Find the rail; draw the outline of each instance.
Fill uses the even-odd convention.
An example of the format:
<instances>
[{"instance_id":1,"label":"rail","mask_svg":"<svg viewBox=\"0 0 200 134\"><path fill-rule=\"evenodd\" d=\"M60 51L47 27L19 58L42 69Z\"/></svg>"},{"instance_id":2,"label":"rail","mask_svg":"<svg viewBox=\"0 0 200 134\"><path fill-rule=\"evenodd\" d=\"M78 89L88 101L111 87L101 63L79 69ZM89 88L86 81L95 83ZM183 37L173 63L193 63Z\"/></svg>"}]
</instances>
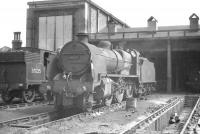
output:
<instances>
[{"instance_id":1,"label":"rail","mask_svg":"<svg viewBox=\"0 0 200 134\"><path fill-rule=\"evenodd\" d=\"M29 132L33 132L43 128L49 129L54 128L57 126L62 126L64 122L65 123L72 120L76 119L80 120L85 119L88 117L91 117L99 115L106 114L111 111L115 111L121 109L122 109L126 106L126 102L124 101L125 102L113 104L109 107L106 106L104 107L97 108L89 112L82 113L70 116L69 117L53 121L49 120L46 119L48 119L52 116L55 116L56 112L55 110L55 113L44 113L27 117L22 118L0 123L0 128L2 128L5 126L12 127L10 128L15 127L12 129L19 128L26 128L24 131L28 130ZM154 112L146 118L143 120L137 123L125 128L122 133L131 132L137 129L144 128L147 122L149 124L159 117L166 111L174 106L175 106L181 102L182 98L176 97L175 97L166 102L168 104L160 105L159 109ZM42 121L45 120L46 122Z\"/></svg>"},{"instance_id":2,"label":"rail","mask_svg":"<svg viewBox=\"0 0 200 134\"><path fill-rule=\"evenodd\" d=\"M183 128L181 132L180 133L180 134L184 134L187 128L188 124L189 124L196 109L199 104L200 100L200 98L199 98L194 107L191 113L190 114L190 115Z\"/></svg>"},{"instance_id":3,"label":"rail","mask_svg":"<svg viewBox=\"0 0 200 134\"><path fill-rule=\"evenodd\" d=\"M5 110L16 110L28 108L32 107L41 106L48 105L49 103L50 102L42 101L38 101L36 102L26 103L12 104L8 105L4 105L0 106L0 111Z\"/></svg>"},{"instance_id":4,"label":"rail","mask_svg":"<svg viewBox=\"0 0 200 134\"><path fill-rule=\"evenodd\" d=\"M104 111L104 114L106 114L105 111L107 109L111 109L113 112L113 107L116 111L116 109L122 108L124 107L126 103L124 102L120 103L117 103L110 106L112 107L103 107L99 109L96 109L91 112L82 113L75 115L62 119L51 122L37 126L29 128L28 129L29 131L33 131L37 130L41 128L46 128L50 129L55 127L54 126L58 125L59 126L63 125L64 122L70 121L74 119L80 119L78 120L82 119L81 120L85 118L85 117L89 117L96 113L96 112L100 112ZM172 107L180 102L181 99L176 97L176 98L171 99L168 103L170 103L165 105L164 106L149 116L144 120L141 121L136 125L130 128L132 131L132 128L136 128L136 129L144 124L144 122L152 120L159 116L159 115L171 107ZM123 132L121 133L125 133L127 130L127 129Z\"/></svg>"},{"instance_id":5,"label":"rail","mask_svg":"<svg viewBox=\"0 0 200 134\"><path fill-rule=\"evenodd\" d=\"M124 100L123 102L119 103L112 104L110 107L106 106L95 109L89 112L86 112L78 114L71 116L70 116L66 118L61 119L50 122L40 125L29 128L28 130L33 131L38 129L44 127L48 128L54 125L63 124L61 123L69 120L76 119L76 118L81 119L92 115L98 112L100 112L110 109L115 110L119 109L123 107L125 107L126 103Z\"/></svg>"},{"instance_id":6,"label":"rail","mask_svg":"<svg viewBox=\"0 0 200 134\"><path fill-rule=\"evenodd\" d=\"M11 120L7 121L0 122L0 128L2 128L6 126L16 126L20 124L24 124L32 122L41 121L42 123L42 120L46 120L52 118L52 116L55 116L56 112L57 111L52 111L54 112L50 112L42 113L38 114L24 117Z\"/></svg>"},{"instance_id":7,"label":"rail","mask_svg":"<svg viewBox=\"0 0 200 134\"><path fill-rule=\"evenodd\" d=\"M140 121L136 124L127 130L122 131L120 134L126 134L134 132L138 129L139 129L147 123L149 124L150 121L154 121L152 120L155 119L161 115L163 115L161 114L175 106L180 102L181 102L182 99L180 98L178 98L176 99L162 108L153 113L146 118Z\"/></svg>"}]
</instances>

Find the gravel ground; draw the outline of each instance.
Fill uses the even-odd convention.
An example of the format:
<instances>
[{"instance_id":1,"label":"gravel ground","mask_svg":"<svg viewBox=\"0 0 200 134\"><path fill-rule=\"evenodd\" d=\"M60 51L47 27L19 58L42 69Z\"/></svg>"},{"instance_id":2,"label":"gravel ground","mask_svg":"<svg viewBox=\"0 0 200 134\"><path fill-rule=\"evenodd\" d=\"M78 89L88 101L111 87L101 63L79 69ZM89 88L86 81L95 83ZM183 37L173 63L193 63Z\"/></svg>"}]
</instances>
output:
<instances>
[{"instance_id":1,"label":"gravel ground","mask_svg":"<svg viewBox=\"0 0 200 134\"><path fill-rule=\"evenodd\" d=\"M150 114L152 113L154 109L156 109L162 105L162 104L166 104L166 103L169 99L174 97L174 95L152 95L147 97L147 100L138 100L137 104L137 108L135 112L135 110L130 110L128 111L124 108L120 110L116 111L112 111L108 113L104 114L105 113L96 113L92 116L87 118L81 119L75 119L65 122L61 124L47 129L48 128L42 128L38 130L33 132L28 132L31 134L60 134L66 134L70 133L71 134L92 133L119 133L124 130L125 130L131 126L139 121L140 121L145 118Z\"/></svg>"},{"instance_id":2,"label":"gravel ground","mask_svg":"<svg viewBox=\"0 0 200 134\"><path fill-rule=\"evenodd\" d=\"M24 109L12 111L4 110L6 111L0 111L0 122L11 120L18 118L20 118L32 115L37 114L53 111L54 110L54 106L52 105L46 105L44 106L40 106ZM1 129L0 130L0 134L21 134L25 133L24 129L14 128L6 127Z\"/></svg>"}]
</instances>

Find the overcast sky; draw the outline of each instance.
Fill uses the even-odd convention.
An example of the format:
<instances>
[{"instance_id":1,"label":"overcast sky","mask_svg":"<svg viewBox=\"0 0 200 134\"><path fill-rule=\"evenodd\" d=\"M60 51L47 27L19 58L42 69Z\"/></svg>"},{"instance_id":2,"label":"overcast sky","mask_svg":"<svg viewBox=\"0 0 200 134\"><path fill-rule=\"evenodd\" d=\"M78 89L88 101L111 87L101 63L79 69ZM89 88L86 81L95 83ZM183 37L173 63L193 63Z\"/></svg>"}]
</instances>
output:
<instances>
[{"instance_id":1,"label":"overcast sky","mask_svg":"<svg viewBox=\"0 0 200 134\"><path fill-rule=\"evenodd\" d=\"M132 27L145 27L147 24L147 20L150 16L154 16L158 21L158 26L181 25L189 25L189 17L192 13L196 13L200 17L200 0L91 0L118 18L125 22ZM13 31L22 31L22 36L23 46L25 46L26 26L26 16L27 2L32 0L5 0L1 2L0 9L0 19L1 17L0 26L0 47L7 46L11 47L11 42L13 38Z\"/></svg>"}]
</instances>

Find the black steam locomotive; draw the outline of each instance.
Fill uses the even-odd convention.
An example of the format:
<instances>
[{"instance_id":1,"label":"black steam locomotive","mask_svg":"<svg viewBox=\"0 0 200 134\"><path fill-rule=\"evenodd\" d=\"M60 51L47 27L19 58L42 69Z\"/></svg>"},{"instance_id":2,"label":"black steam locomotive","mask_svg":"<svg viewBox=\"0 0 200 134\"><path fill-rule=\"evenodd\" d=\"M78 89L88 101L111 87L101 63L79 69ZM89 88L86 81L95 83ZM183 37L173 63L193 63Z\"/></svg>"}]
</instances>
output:
<instances>
[{"instance_id":1,"label":"black steam locomotive","mask_svg":"<svg viewBox=\"0 0 200 134\"><path fill-rule=\"evenodd\" d=\"M51 88L56 97L55 106L58 108L71 106L81 108L85 110L91 109L94 104L101 104L110 105L113 99L114 101L121 102L124 97L128 98L138 94L146 94L155 89L155 71L154 64L147 59L143 57L141 57L139 52L135 50L130 51L126 51L119 49L111 49L111 43L106 41L100 42L97 47L87 42L87 37L84 35L79 35L79 41L73 41L66 43L56 57L51 60L49 64L48 75L49 80L52 81Z\"/></svg>"}]
</instances>

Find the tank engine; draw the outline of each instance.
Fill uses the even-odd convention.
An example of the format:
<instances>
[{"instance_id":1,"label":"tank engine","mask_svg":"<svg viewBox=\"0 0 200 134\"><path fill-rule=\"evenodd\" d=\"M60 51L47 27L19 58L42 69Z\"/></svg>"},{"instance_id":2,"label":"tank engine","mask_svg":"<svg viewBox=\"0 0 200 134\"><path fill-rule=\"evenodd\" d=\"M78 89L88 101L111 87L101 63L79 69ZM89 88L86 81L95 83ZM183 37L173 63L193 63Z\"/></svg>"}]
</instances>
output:
<instances>
[{"instance_id":1,"label":"tank engine","mask_svg":"<svg viewBox=\"0 0 200 134\"><path fill-rule=\"evenodd\" d=\"M140 53L135 50L130 51L126 51L118 49L111 49L111 43L104 41L100 42L98 46L92 45L87 42L87 38L83 35L79 41L72 41L64 45L60 52L50 63L48 73L49 80L53 81L52 90L56 97L55 107L59 107L68 106L73 106L81 108L85 110L90 109L93 104L97 104L102 103L106 105L110 105L113 99L114 101L121 102L124 97L128 98L138 94L144 94L154 89L155 83L155 73L154 64L147 59L142 57L140 57Z\"/></svg>"}]
</instances>

